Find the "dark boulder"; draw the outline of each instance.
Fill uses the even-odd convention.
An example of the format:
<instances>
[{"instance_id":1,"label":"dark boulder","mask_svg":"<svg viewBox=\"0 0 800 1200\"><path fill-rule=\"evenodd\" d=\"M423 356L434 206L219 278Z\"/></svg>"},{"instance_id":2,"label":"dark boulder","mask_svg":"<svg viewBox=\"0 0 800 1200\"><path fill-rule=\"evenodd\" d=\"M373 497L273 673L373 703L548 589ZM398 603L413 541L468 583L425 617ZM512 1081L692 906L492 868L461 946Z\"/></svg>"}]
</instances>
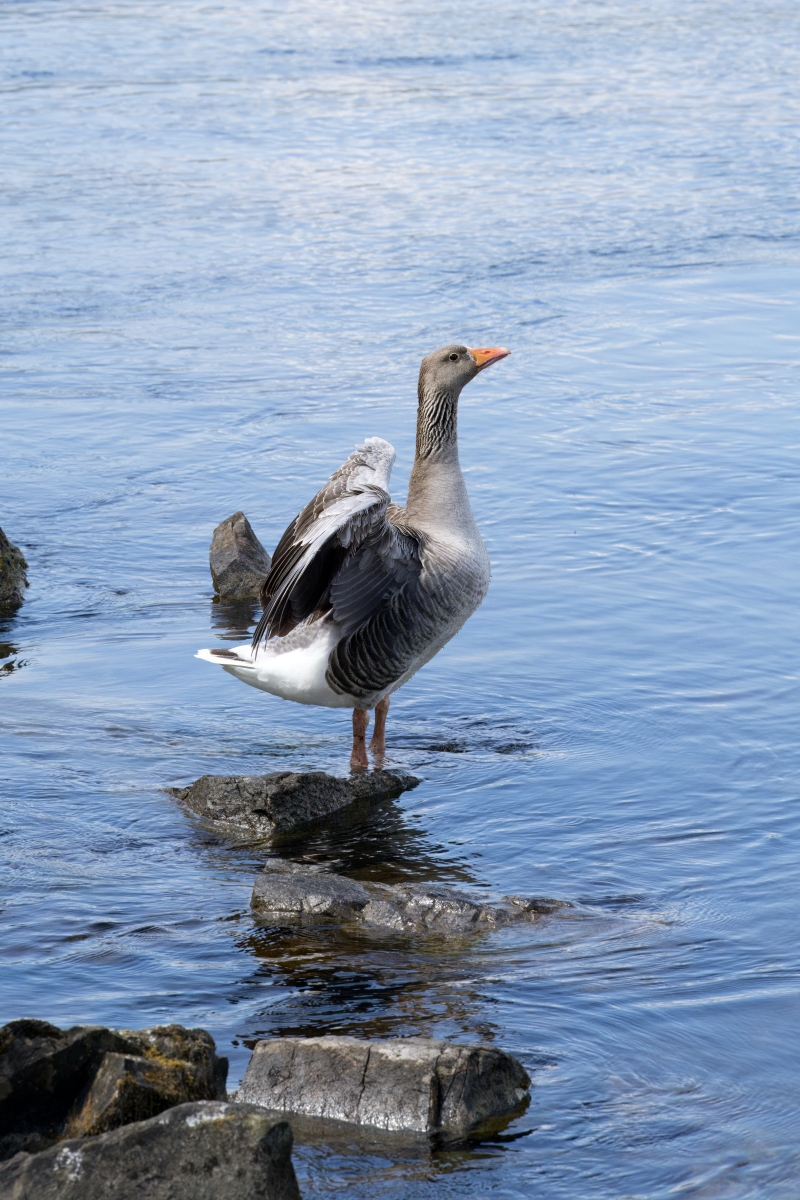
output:
<instances>
[{"instance_id":1,"label":"dark boulder","mask_svg":"<svg viewBox=\"0 0 800 1200\"><path fill-rule=\"evenodd\" d=\"M280 834L295 827L326 816L358 800L374 801L394 798L420 782L415 777L384 771L374 771L345 778L335 778L323 772L298 773L285 771L259 776L204 776L188 787L165 789L185 803L196 814L209 820L239 827L260 835Z\"/></svg>"},{"instance_id":2,"label":"dark boulder","mask_svg":"<svg viewBox=\"0 0 800 1200\"><path fill-rule=\"evenodd\" d=\"M177 1025L138 1032L124 1031L123 1035L141 1054L106 1053L83 1102L70 1116L66 1131L69 1136L97 1135L131 1122L145 1120L175 1105L194 1100L224 1099L228 1060L216 1057L213 1039L205 1030L188 1030Z\"/></svg>"},{"instance_id":3,"label":"dark boulder","mask_svg":"<svg viewBox=\"0 0 800 1200\"><path fill-rule=\"evenodd\" d=\"M516 922L531 921L570 905L556 900L512 896L493 902L444 886L426 883L387 885L369 881L357 882L313 866L269 858L255 882L250 905L259 915L280 921L290 918L329 918L344 924L353 924L375 932L452 937L489 930Z\"/></svg>"},{"instance_id":4,"label":"dark boulder","mask_svg":"<svg viewBox=\"0 0 800 1200\"><path fill-rule=\"evenodd\" d=\"M249 522L242 512L236 512L218 525L214 531L210 548L210 568L214 589L222 601L236 603L258 599L261 587L270 569L271 559L255 534Z\"/></svg>"},{"instance_id":5,"label":"dark boulder","mask_svg":"<svg viewBox=\"0 0 800 1200\"><path fill-rule=\"evenodd\" d=\"M180 1105L150 1119L94 1137L68 1140L37 1154L20 1153L0 1167L0 1195L8 1200L253 1200L301 1200L291 1160L292 1132L285 1120L276 1122L258 1107L237 1103L201 1102Z\"/></svg>"},{"instance_id":6,"label":"dark boulder","mask_svg":"<svg viewBox=\"0 0 800 1200\"><path fill-rule=\"evenodd\" d=\"M79 1134L109 1129L126 1121L148 1116L183 1101L224 1097L227 1060L216 1055L213 1039L204 1030L188 1030L176 1025L141 1031L117 1031L101 1027L75 1027L65 1031L40 1020L17 1020L0 1028L0 1160L21 1151L39 1151L66 1133Z\"/></svg>"},{"instance_id":7,"label":"dark boulder","mask_svg":"<svg viewBox=\"0 0 800 1200\"><path fill-rule=\"evenodd\" d=\"M524 1107L531 1079L520 1063L507 1053L487 1045L459 1045L440 1040L413 1038L369 1041L347 1036L269 1038L257 1043L237 1098L276 1111L328 1118L392 1130L405 1130L461 1136L499 1128Z\"/></svg>"},{"instance_id":8,"label":"dark boulder","mask_svg":"<svg viewBox=\"0 0 800 1200\"><path fill-rule=\"evenodd\" d=\"M22 605L24 597L24 589L28 586L26 575L27 562L19 548L12 544L0 528L0 615L12 613Z\"/></svg>"}]
</instances>

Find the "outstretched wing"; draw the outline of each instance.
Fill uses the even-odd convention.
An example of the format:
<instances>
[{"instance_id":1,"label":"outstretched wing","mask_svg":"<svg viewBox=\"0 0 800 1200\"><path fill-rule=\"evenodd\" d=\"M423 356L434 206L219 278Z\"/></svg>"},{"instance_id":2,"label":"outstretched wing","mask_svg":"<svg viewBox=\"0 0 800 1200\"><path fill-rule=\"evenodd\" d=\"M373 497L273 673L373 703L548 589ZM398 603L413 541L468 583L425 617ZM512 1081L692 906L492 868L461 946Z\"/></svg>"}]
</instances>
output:
<instances>
[{"instance_id":1,"label":"outstretched wing","mask_svg":"<svg viewBox=\"0 0 800 1200\"><path fill-rule=\"evenodd\" d=\"M260 596L264 611L253 637L254 650L265 637L284 636L309 616L331 611L347 633L357 628L385 599L390 597L419 565L416 542L411 536L394 528L387 520L389 478L396 454L390 444L379 438L366 439L289 526L278 544Z\"/></svg>"}]
</instances>

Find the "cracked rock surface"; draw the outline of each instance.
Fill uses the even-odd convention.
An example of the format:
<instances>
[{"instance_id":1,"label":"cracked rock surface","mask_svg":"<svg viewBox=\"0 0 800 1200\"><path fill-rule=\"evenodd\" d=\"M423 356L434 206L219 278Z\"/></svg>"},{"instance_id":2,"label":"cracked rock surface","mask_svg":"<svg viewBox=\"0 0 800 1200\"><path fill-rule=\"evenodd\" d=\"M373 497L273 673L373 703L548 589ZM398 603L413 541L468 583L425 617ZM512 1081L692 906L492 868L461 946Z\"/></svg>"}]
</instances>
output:
<instances>
[{"instance_id":1,"label":"cracked rock surface","mask_svg":"<svg viewBox=\"0 0 800 1200\"><path fill-rule=\"evenodd\" d=\"M385 1129L462 1135L498 1127L523 1107L531 1080L516 1058L494 1047L480 1044L462 1045L422 1037L369 1041L343 1035L306 1038L285 1037L262 1040L256 1045L237 1098L276 1111L333 1119Z\"/></svg>"},{"instance_id":2,"label":"cracked rock surface","mask_svg":"<svg viewBox=\"0 0 800 1200\"><path fill-rule=\"evenodd\" d=\"M259 541L245 515L240 510L220 523L214 530L210 547L209 562L214 589L222 601L232 603L258 600L261 587L269 571L271 563L270 556Z\"/></svg>"},{"instance_id":3,"label":"cracked rock surface","mask_svg":"<svg viewBox=\"0 0 800 1200\"><path fill-rule=\"evenodd\" d=\"M553 899L509 896L493 904L450 887L426 883L389 885L371 882L358 882L313 866L275 858L269 860L255 882L250 903L256 913L277 918L329 918L344 924L352 924L377 931L455 936L486 930L516 922L530 921L570 905Z\"/></svg>"},{"instance_id":4,"label":"cracked rock surface","mask_svg":"<svg viewBox=\"0 0 800 1200\"><path fill-rule=\"evenodd\" d=\"M301 1200L291 1160L292 1134L289 1125L268 1116L261 1108L241 1103L201 1102L182 1104L152 1118L94 1137L68 1140L34 1155L22 1152L0 1166L0 1195L9 1200L254 1200Z\"/></svg>"},{"instance_id":5,"label":"cracked rock surface","mask_svg":"<svg viewBox=\"0 0 800 1200\"><path fill-rule=\"evenodd\" d=\"M209 820L270 836L326 816L358 800L376 801L395 798L420 782L416 777L385 771L375 771L339 779L322 772L298 772L284 771L259 776L224 776L204 775L189 787L165 789L181 800L196 814Z\"/></svg>"}]
</instances>

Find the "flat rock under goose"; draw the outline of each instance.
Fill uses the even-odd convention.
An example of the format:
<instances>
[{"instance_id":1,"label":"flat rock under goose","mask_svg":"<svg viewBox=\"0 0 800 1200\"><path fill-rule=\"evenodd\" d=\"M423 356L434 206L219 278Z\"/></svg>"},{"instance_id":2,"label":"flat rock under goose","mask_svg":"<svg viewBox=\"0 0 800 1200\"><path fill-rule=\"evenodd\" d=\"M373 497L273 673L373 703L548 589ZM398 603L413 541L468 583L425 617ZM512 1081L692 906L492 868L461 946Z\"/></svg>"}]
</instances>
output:
<instances>
[{"instance_id":1,"label":"flat rock under goose","mask_svg":"<svg viewBox=\"0 0 800 1200\"><path fill-rule=\"evenodd\" d=\"M205 819L240 828L262 835L280 834L295 827L327 816L356 801L375 801L395 798L420 782L416 777L387 771L375 771L346 778L337 778L322 772L299 772L283 771L259 776L226 776L204 775L189 787L165 789L181 800L195 813Z\"/></svg>"}]
</instances>

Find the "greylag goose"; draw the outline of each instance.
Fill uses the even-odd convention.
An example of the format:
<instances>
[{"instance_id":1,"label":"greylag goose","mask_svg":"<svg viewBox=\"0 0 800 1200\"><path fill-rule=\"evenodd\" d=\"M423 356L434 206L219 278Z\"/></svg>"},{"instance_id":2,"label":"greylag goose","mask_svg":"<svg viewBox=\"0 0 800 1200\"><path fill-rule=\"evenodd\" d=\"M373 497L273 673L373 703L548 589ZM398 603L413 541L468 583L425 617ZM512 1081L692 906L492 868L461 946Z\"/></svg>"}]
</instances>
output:
<instances>
[{"instance_id":1,"label":"greylag goose","mask_svg":"<svg viewBox=\"0 0 800 1200\"><path fill-rule=\"evenodd\" d=\"M419 374L416 452L405 509L391 503L388 488L396 453L390 444L377 436L366 439L287 528L278 545L261 592L263 612L250 644L232 649L203 649L197 657L215 663L249 685L298 703L353 709L352 767L362 769L368 765L365 740L370 710L375 709L375 725L370 747L379 761L385 751L385 729L390 697L456 634L486 596L490 575L489 559L471 510L457 450L457 405L462 388L484 369L510 353L504 348L476 349L451 344L424 357Z\"/></svg>"}]
</instances>

